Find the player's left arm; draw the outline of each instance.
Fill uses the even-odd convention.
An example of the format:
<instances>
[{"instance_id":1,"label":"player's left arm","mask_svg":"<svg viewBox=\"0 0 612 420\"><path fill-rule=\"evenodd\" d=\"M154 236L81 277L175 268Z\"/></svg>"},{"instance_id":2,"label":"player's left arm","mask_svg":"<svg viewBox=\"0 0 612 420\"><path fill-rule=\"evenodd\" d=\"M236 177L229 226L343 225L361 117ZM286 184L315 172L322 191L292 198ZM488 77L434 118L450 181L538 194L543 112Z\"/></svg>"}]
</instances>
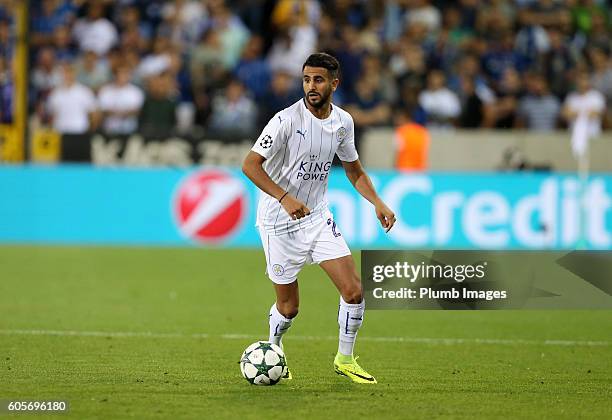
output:
<instances>
[{"instance_id":1,"label":"player's left arm","mask_svg":"<svg viewBox=\"0 0 612 420\"><path fill-rule=\"evenodd\" d=\"M393 212L381 199L378 195L369 177L365 171L359 159L351 162L341 161L347 177L356 190L367 200L375 206L375 211L378 219L387 233L393 226L395 224L396 218Z\"/></svg>"}]
</instances>

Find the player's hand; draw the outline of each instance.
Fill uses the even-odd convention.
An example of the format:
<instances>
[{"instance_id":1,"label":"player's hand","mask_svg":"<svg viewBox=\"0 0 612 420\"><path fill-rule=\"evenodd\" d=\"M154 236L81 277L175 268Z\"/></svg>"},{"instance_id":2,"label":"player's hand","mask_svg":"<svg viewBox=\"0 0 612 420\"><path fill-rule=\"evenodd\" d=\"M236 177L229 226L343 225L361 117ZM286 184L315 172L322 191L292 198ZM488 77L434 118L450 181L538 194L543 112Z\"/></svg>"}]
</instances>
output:
<instances>
[{"instance_id":1,"label":"player's hand","mask_svg":"<svg viewBox=\"0 0 612 420\"><path fill-rule=\"evenodd\" d=\"M310 210L305 206L306 205L292 196L292 195L288 194L282 199L281 204L285 210L291 217L294 220L300 219L310 214Z\"/></svg>"},{"instance_id":2,"label":"player's hand","mask_svg":"<svg viewBox=\"0 0 612 420\"><path fill-rule=\"evenodd\" d=\"M385 231L388 233L395 223L396 218L393 212L382 202L376 204L375 209L377 217Z\"/></svg>"}]
</instances>

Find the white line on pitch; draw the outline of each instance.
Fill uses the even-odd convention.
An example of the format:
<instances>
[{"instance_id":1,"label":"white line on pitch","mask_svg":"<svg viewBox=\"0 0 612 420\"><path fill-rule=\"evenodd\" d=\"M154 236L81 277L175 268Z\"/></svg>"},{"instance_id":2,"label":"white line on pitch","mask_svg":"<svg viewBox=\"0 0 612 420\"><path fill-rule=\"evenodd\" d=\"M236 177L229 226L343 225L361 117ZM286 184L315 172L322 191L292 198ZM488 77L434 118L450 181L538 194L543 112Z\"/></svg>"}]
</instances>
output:
<instances>
[{"instance_id":1,"label":"white line on pitch","mask_svg":"<svg viewBox=\"0 0 612 420\"><path fill-rule=\"evenodd\" d=\"M608 341L574 340L536 340L514 339L456 338L438 338L408 337L360 336L359 341L410 343L416 343L440 345L481 344L504 345L541 345L564 346L611 346L612 342ZM214 335L203 333L194 333L190 334L178 333L132 332L57 330L0 329L0 335L62 336L91 337L106 337L129 338L133 337L152 338L191 338L196 339L217 338L231 340L254 340L263 339L263 337L250 334L230 334ZM337 336L311 336L289 335L285 339L307 341L338 340Z\"/></svg>"}]
</instances>

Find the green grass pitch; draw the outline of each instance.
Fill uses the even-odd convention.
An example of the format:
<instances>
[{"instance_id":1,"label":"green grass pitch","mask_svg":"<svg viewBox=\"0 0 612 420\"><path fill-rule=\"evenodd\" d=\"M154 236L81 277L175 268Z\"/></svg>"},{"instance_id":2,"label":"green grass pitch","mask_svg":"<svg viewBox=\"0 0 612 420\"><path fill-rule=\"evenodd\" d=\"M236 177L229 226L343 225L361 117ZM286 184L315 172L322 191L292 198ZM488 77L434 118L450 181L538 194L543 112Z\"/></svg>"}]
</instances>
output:
<instances>
[{"instance_id":1,"label":"green grass pitch","mask_svg":"<svg viewBox=\"0 0 612 420\"><path fill-rule=\"evenodd\" d=\"M4 246L0 248L0 399L30 400L63 399L70 401L70 418L340 418L353 417L392 418L612 418L612 311L368 311L355 349L363 366L377 377L379 385L356 385L333 373L332 360L337 348L337 293L318 266L307 267L300 278L301 301L300 313L284 342L294 380L271 387L251 386L241 377L237 363L243 349L254 340L267 338L267 312L273 300L273 289L264 275L264 258L261 250L235 250Z\"/></svg>"}]
</instances>

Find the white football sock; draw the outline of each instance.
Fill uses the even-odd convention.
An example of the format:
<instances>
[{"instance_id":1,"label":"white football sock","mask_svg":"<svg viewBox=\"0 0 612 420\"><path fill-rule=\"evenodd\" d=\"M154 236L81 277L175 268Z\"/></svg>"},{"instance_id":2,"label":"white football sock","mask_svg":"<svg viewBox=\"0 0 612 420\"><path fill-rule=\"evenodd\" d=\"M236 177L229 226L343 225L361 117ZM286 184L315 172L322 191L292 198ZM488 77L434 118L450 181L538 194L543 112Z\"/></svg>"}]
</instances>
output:
<instances>
[{"instance_id":1,"label":"white football sock","mask_svg":"<svg viewBox=\"0 0 612 420\"><path fill-rule=\"evenodd\" d=\"M282 337L287 331L291 325L293 320L292 318L290 319L283 316L278 310L275 302L272 306L270 310L269 321L269 341L277 345L281 346Z\"/></svg>"},{"instance_id":2,"label":"white football sock","mask_svg":"<svg viewBox=\"0 0 612 420\"><path fill-rule=\"evenodd\" d=\"M338 314L339 334L339 343L338 352L343 355L348 356L352 356L357 333L363 322L363 319L365 307L365 300L362 299L361 303L355 304L348 304L340 296L340 301Z\"/></svg>"}]
</instances>

